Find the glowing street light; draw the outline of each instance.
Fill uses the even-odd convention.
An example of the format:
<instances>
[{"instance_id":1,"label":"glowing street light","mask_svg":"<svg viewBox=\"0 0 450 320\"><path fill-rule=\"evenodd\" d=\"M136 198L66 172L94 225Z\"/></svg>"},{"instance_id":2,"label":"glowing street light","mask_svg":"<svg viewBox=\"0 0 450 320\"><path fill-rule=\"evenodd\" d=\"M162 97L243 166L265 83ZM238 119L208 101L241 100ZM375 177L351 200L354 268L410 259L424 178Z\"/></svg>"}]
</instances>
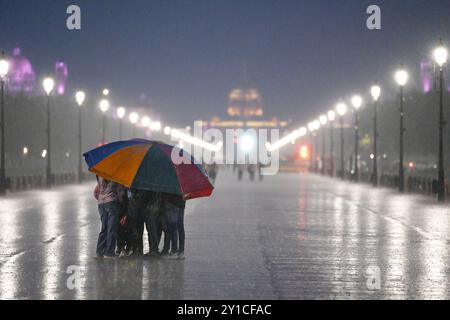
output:
<instances>
[{"instance_id":1,"label":"glowing street light","mask_svg":"<svg viewBox=\"0 0 450 320\"><path fill-rule=\"evenodd\" d=\"M151 119L147 116L143 116L145 117L142 117L141 121L141 125L144 127L148 127L150 125Z\"/></svg>"},{"instance_id":2,"label":"glowing street light","mask_svg":"<svg viewBox=\"0 0 450 320\"><path fill-rule=\"evenodd\" d=\"M381 93L381 88L377 85L377 81L371 88L371 94L373 101L374 111L373 144L373 158L371 158L373 161L373 165L372 182L374 187L378 186L378 168L377 164L378 160L377 153L377 143L378 133L377 128L378 106L378 101L380 97Z\"/></svg>"},{"instance_id":3,"label":"glowing street light","mask_svg":"<svg viewBox=\"0 0 450 320\"><path fill-rule=\"evenodd\" d=\"M105 88L105 90L104 88L102 92L103 96L105 96L105 97L109 95L109 89Z\"/></svg>"},{"instance_id":4,"label":"glowing street light","mask_svg":"<svg viewBox=\"0 0 450 320\"><path fill-rule=\"evenodd\" d=\"M24 156L28 155L29 151L28 147L23 147L23 154Z\"/></svg>"},{"instance_id":5,"label":"glowing street light","mask_svg":"<svg viewBox=\"0 0 450 320\"><path fill-rule=\"evenodd\" d=\"M448 56L448 52L446 48L442 45L442 39L440 42L440 46L434 50L433 55L435 61L439 67L439 139L438 162L438 183L437 187L438 201L441 202L445 201L445 182L444 161L443 138L443 131L445 123L444 117L443 104L444 93L443 80L443 67L447 62Z\"/></svg>"},{"instance_id":6,"label":"glowing street light","mask_svg":"<svg viewBox=\"0 0 450 320\"><path fill-rule=\"evenodd\" d=\"M337 107L336 105L336 110L339 116L340 126L340 157L341 155L340 164L340 173L341 179L345 179L345 173L344 152L344 131L343 118L345 115L347 111L347 107L345 103L338 103Z\"/></svg>"},{"instance_id":7,"label":"glowing street light","mask_svg":"<svg viewBox=\"0 0 450 320\"><path fill-rule=\"evenodd\" d=\"M139 120L139 116L138 113L134 112L132 112L129 116L129 120L133 126L133 136L135 139L136 135L136 125Z\"/></svg>"},{"instance_id":8,"label":"glowing street light","mask_svg":"<svg viewBox=\"0 0 450 320\"><path fill-rule=\"evenodd\" d=\"M400 88L400 140L399 163L399 192L404 192L404 166L403 162L404 156L403 146L404 134L404 95L403 90L408 81L408 74L406 70L404 70L402 65L400 70L396 71L394 77L396 81Z\"/></svg>"},{"instance_id":9,"label":"glowing street light","mask_svg":"<svg viewBox=\"0 0 450 320\"><path fill-rule=\"evenodd\" d=\"M118 107L116 111L116 113L119 119L119 140L122 140L123 132L123 119L126 113L126 109L123 107Z\"/></svg>"},{"instance_id":10,"label":"glowing street light","mask_svg":"<svg viewBox=\"0 0 450 320\"><path fill-rule=\"evenodd\" d=\"M171 131L171 128L168 126L167 125L164 129L164 134L166 135L170 135Z\"/></svg>"},{"instance_id":11,"label":"glowing street light","mask_svg":"<svg viewBox=\"0 0 450 320\"><path fill-rule=\"evenodd\" d=\"M9 71L9 63L6 59L3 52L0 59L0 84L1 88L0 99L1 110L0 108L1 116L0 122L1 132L1 154L0 177L0 194L4 194L6 190L6 173L5 150L5 129L4 106L4 95L5 81Z\"/></svg>"},{"instance_id":12,"label":"glowing street light","mask_svg":"<svg viewBox=\"0 0 450 320\"><path fill-rule=\"evenodd\" d=\"M76 92L75 97L77 103L79 107L78 110L78 135L79 153L77 154L81 155L82 153L82 107L85 100L86 95L83 91L80 91ZM78 179L79 183L81 183L83 179L82 168L82 158L78 156Z\"/></svg>"},{"instance_id":13,"label":"glowing street light","mask_svg":"<svg viewBox=\"0 0 450 320\"><path fill-rule=\"evenodd\" d=\"M47 158L46 181L47 187L51 187L52 182L51 163L51 141L50 110L50 96L53 90L54 90L55 82L49 75L43 80L43 88L46 93L47 97L47 150L44 150ZM45 156L42 157L45 158Z\"/></svg>"},{"instance_id":14,"label":"glowing street light","mask_svg":"<svg viewBox=\"0 0 450 320\"><path fill-rule=\"evenodd\" d=\"M351 102L354 109L354 122L355 140L354 155L355 159L354 163L355 163L353 174L354 181L358 182L359 180L359 150L358 152L359 146L359 115L358 111L362 105L362 98L358 95L356 95L352 97Z\"/></svg>"},{"instance_id":15,"label":"glowing street light","mask_svg":"<svg viewBox=\"0 0 450 320\"><path fill-rule=\"evenodd\" d=\"M149 129L152 131L160 131L162 126L160 122L156 121L157 122L151 122L149 125Z\"/></svg>"},{"instance_id":16,"label":"glowing street light","mask_svg":"<svg viewBox=\"0 0 450 320\"><path fill-rule=\"evenodd\" d=\"M103 114L102 119L102 138L101 143L102 145L106 143L106 113L109 109L110 108L110 104L108 100L106 99L102 99L99 104L100 109Z\"/></svg>"}]
</instances>

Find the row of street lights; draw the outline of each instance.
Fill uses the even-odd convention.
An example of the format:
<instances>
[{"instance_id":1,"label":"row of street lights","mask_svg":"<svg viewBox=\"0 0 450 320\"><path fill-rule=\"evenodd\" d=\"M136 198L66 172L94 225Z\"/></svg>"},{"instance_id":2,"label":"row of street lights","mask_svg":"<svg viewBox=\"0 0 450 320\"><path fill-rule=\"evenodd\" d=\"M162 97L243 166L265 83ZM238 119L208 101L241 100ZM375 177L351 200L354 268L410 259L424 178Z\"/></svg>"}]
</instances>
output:
<instances>
[{"instance_id":1,"label":"row of street lights","mask_svg":"<svg viewBox=\"0 0 450 320\"><path fill-rule=\"evenodd\" d=\"M336 112L339 116L340 126L340 175L343 180L345 176L344 159L344 147L343 118L347 111L347 106L343 101L337 105L335 110L330 110L326 115L322 115L316 120L309 123L307 127L314 139L314 148L313 167L315 172L318 172L317 155L317 131L328 123L330 124L330 174L334 176L334 140L333 133L334 127L333 123L336 117ZM443 95L444 91L443 80L443 67L447 63L448 55L447 49L443 46L441 41L439 46L433 52L433 56L434 60L439 67L439 139L438 162L438 176L437 187L438 201L445 201L445 182L444 163L443 140L443 129L445 125L443 107ZM404 192L405 183L404 160L404 88L408 82L409 75L402 65L400 69L395 72L394 78L399 88L400 94L399 113L400 117L399 171L399 184L398 188L400 192ZM372 182L374 186L378 186L378 172L377 159L378 155L377 140L378 136L377 125L378 102L381 95L381 87L376 83L371 87L370 92L372 98L374 114L373 121L373 153L371 157L373 161L372 176ZM355 142L353 159L352 178L355 182L359 180L359 142L360 138L359 133L359 110L364 102L360 95L354 95L350 101L353 108L354 120L354 134ZM322 150L322 160L325 153L325 149L323 145ZM324 164L320 173L325 174Z\"/></svg>"},{"instance_id":2,"label":"row of street lights","mask_svg":"<svg viewBox=\"0 0 450 320\"><path fill-rule=\"evenodd\" d=\"M0 129L1 139L0 172L0 194L4 194L6 190L5 148L5 132L4 109L4 93L6 80L9 72L10 66L8 61L2 52L0 59ZM47 137L47 147L43 157L47 159L46 170L46 182L48 187L52 185L51 144L51 124L50 120L51 110L51 96L55 87L55 82L53 78L47 75L42 83L43 88L47 97L46 112L47 123L45 132ZM157 121L151 121L150 117L144 115L141 119L137 112L131 112L128 119L133 126L133 137L136 137L136 127L140 119L142 126L156 132L161 131L161 123ZM81 155L82 151L82 109L87 95L82 91L77 91L75 95L75 100L78 106L78 154ZM106 143L106 134L107 112L110 108L110 104L107 98L109 94L109 89L105 89L101 92L103 96L99 104L99 108L103 115L102 122L102 131L101 144ZM123 137L123 120L127 112L125 107L117 107L116 114L120 122L120 127L119 129L120 141ZM78 173L79 181L82 182L82 158L79 156L78 169Z\"/></svg>"}]
</instances>

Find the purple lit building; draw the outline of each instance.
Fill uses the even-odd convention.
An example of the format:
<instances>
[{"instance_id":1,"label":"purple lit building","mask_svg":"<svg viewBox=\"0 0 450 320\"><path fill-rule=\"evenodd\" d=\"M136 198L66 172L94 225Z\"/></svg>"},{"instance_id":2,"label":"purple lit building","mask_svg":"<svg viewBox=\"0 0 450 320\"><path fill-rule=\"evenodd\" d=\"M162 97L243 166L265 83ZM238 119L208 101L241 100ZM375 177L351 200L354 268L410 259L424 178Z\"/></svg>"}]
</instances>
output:
<instances>
[{"instance_id":1,"label":"purple lit building","mask_svg":"<svg viewBox=\"0 0 450 320\"><path fill-rule=\"evenodd\" d=\"M10 60L10 71L9 82L8 87L10 91L15 92L32 92L34 88L36 79L34 70L29 60L21 55L21 50L18 46L13 50L13 54Z\"/></svg>"},{"instance_id":2,"label":"purple lit building","mask_svg":"<svg viewBox=\"0 0 450 320\"><path fill-rule=\"evenodd\" d=\"M55 74L56 80L55 78L56 84L56 92L59 96L64 95L66 84L68 77L68 69L67 64L61 61L59 61L55 63Z\"/></svg>"}]
</instances>

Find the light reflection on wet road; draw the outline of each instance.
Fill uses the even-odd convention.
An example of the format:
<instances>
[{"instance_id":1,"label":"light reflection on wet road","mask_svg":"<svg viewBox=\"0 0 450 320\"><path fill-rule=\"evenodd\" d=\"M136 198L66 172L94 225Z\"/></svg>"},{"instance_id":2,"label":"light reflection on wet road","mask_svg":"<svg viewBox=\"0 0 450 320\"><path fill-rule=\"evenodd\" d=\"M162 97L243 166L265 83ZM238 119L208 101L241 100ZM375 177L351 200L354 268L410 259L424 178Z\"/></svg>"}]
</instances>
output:
<instances>
[{"instance_id":1,"label":"light reflection on wet road","mask_svg":"<svg viewBox=\"0 0 450 320\"><path fill-rule=\"evenodd\" d=\"M390 190L372 188L310 175L284 174L267 178L262 182L238 182L229 173L221 172L214 198L190 201L186 215L187 244L185 261L171 261L152 259L97 261L93 259L99 227L96 203L92 195L93 183L66 187L49 191L35 191L0 198L0 299L277 299L449 299L450 206L437 205L432 198L412 195L401 196ZM370 267L378 267L381 272L381 289L368 290L366 270ZM71 291L67 285L71 275L66 272L69 266L77 266L81 274L75 288Z\"/></svg>"}]
</instances>

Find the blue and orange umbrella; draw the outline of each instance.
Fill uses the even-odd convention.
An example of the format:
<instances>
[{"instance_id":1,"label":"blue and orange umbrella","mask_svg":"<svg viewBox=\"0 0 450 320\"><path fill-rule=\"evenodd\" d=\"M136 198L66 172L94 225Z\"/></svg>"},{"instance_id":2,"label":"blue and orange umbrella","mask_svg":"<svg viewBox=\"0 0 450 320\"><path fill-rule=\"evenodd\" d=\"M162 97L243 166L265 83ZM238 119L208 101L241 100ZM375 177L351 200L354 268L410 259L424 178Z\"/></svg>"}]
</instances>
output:
<instances>
[{"instance_id":1,"label":"blue and orange umbrella","mask_svg":"<svg viewBox=\"0 0 450 320\"><path fill-rule=\"evenodd\" d=\"M206 173L200 164L196 162L194 158L182 149L160 142L141 139L135 139L124 141L118 141L101 146L84 154L85 160L91 172L103 178L116 182L129 188L169 193L182 195L185 200L210 196L214 188L210 182Z\"/></svg>"}]
</instances>

